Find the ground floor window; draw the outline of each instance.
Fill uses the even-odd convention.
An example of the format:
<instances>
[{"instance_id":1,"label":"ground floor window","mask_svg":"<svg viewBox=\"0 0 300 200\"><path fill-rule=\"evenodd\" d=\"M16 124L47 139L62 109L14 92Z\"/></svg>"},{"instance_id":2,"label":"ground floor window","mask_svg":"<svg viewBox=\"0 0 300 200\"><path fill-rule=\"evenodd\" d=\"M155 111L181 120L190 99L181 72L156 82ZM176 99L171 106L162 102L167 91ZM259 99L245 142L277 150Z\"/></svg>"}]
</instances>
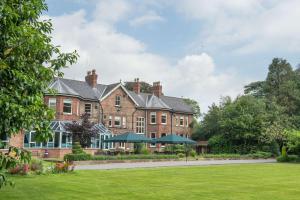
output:
<instances>
[{"instance_id":1,"label":"ground floor window","mask_svg":"<svg viewBox=\"0 0 300 200\"><path fill-rule=\"evenodd\" d=\"M8 148L9 140L9 136L8 138L7 134L2 134L1 133L0 138L2 145L0 145L0 149L7 149Z\"/></svg>"},{"instance_id":2,"label":"ground floor window","mask_svg":"<svg viewBox=\"0 0 300 200\"><path fill-rule=\"evenodd\" d=\"M107 139L108 139L112 136L111 135L107 135L99 134L96 137L92 138L91 147L91 148L104 149L109 149L114 148L113 143L108 143L103 141Z\"/></svg>"},{"instance_id":3,"label":"ground floor window","mask_svg":"<svg viewBox=\"0 0 300 200\"><path fill-rule=\"evenodd\" d=\"M153 139L153 141L156 137L156 133L151 133L151 139ZM156 144L155 143L151 143L150 146L151 147L156 147Z\"/></svg>"},{"instance_id":4,"label":"ground floor window","mask_svg":"<svg viewBox=\"0 0 300 200\"><path fill-rule=\"evenodd\" d=\"M72 139L70 134L66 132L55 132L47 141L42 143L37 141L36 138L36 133L33 131L29 131L25 133L24 140L24 147L27 148L71 148L72 146Z\"/></svg>"},{"instance_id":5,"label":"ground floor window","mask_svg":"<svg viewBox=\"0 0 300 200\"><path fill-rule=\"evenodd\" d=\"M166 135L166 133L162 133L161 136L161 137L165 137ZM165 147L165 143L161 143L161 147Z\"/></svg>"}]
</instances>

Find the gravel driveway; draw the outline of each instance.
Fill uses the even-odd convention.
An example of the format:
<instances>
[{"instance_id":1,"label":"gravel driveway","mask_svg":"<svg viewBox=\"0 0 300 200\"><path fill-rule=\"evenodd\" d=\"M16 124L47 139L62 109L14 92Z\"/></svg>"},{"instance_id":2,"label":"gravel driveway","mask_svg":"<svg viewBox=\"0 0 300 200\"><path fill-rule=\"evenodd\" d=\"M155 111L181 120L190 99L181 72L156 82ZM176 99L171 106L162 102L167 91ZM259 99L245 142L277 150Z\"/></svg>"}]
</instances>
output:
<instances>
[{"instance_id":1,"label":"gravel driveway","mask_svg":"<svg viewBox=\"0 0 300 200\"><path fill-rule=\"evenodd\" d=\"M215 165L236 164L246 164L267 163L274 163L277 161L274 159L259 159L255 160L213 160L191 161L174 161L152 162L148 162L126 163L110 163L106 164L88 165L77 165L74 170L100 170L121 169L142 168L164 167L185 166L202 166Z\"/></svg>"}]
</instances>

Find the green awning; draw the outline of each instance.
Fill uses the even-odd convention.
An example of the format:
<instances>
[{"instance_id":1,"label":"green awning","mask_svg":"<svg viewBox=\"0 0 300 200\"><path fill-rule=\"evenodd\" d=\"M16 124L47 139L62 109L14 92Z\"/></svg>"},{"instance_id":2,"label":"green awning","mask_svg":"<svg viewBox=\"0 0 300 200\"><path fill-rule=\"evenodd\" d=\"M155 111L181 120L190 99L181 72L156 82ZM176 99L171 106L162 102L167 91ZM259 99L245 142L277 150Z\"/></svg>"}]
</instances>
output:
<instances>
[{"instance_id":1,"label":"green awning","mask_svg":"<svg viewBox=\"0 0 300 200\"><path fill-rule=\"evenodd\" d=\"M154 143L158 143L175 144L197 144L197 142L188 138L183 137L173 134L169 134L169 135L153 140Z\"/></svg>"},{"instance_id":2,"label":"green awning","mask_svg":"<svg viewBox=\"0 0 300 200\"><path fill-rule=\"evenodd\" d=\"M113 137L109 138L103 141L106 142L117 142L134 143L151 143L152 141L152 140L146 137L142 134L137 134L132 132L128 132L120 135L117 135Z\"/></svg>"}]
</instances>

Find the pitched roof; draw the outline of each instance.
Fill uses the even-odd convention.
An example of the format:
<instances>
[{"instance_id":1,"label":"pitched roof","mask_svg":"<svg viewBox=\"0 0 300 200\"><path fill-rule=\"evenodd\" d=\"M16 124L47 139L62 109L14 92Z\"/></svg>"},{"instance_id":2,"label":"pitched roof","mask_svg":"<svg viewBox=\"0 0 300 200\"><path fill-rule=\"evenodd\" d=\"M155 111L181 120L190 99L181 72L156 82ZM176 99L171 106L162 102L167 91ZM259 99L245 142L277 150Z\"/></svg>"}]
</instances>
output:
<instances>
[{"instance_id":1,"label":"pitched roof","mask_svg":"<svg viewBox=\"0 0 300 200\"><path fill-rule=\"evenodd\" d=\"M90 87L85 81L81 81L69 79L59 78L55 78L51 84L49 85L49 89L55 89L59 95L65 95L76 96L80 98L94 101L98 101L102 98L104 98L117 87L122 84L116 83L107 85L101 84L97 84L95 88ZM135 92L126 90L126 88L122 87L132 99L135 103L137 107L148 109L161 109L172 110L176 112L193 113L192 107L185 103L184 99L175 97L166 96L162 96L158 97L152 94L147 93L143 93L137 94Z\"/></svg>"}]
</instances>

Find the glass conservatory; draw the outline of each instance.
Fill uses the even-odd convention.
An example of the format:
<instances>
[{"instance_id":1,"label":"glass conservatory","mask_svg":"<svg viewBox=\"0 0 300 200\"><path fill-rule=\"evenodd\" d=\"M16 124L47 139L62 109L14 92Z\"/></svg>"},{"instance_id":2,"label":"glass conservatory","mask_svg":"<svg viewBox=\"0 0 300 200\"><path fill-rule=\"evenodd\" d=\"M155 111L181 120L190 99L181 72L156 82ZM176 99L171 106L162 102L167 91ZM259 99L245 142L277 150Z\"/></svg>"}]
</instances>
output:
<instances>
[{"instance_id":1,"label":"glass conservatory","mask_svg":"<svg viewBox=\"0 0 300 200\"><path fill-rule=\"evenodd\" d=\"M68 131L66 129L66 124L71 123L70 121L52 121L50 125L50 127L53 132L53 133L52 137L48 139L48 141L43 143L37 142L35 138L36 134L34 131L27 131L25 132L24 141L24 147L27 148L71 148L72 146L72 138ZM98 135L94 138L93 137L91 143L91 148L104 149L109 149L114 147L111 143L107 143L103 142L104 140L109 138L112 137L112 133L106 128L101 124L97 124L92 127L98 131Z\"/></svg>"}]
</instances>

